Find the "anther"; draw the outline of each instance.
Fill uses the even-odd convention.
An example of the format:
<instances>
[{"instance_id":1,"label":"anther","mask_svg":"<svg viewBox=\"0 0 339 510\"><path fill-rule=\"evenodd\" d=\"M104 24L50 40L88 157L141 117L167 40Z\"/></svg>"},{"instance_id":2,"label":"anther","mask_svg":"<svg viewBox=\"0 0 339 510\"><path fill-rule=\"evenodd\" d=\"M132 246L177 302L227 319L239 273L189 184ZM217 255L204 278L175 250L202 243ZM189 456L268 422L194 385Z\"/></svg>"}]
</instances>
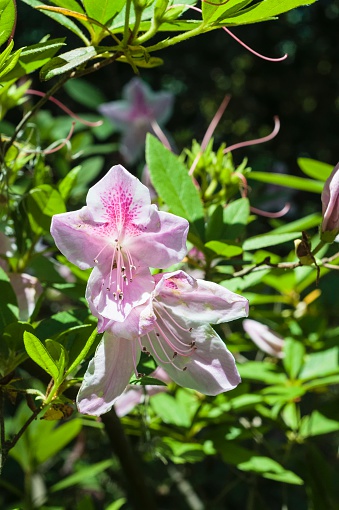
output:
<instances>
[{"instance_id":1,"label":"anther","mask_svg":"<svg viewBox=\"0 0 339 510\"><path fill-rule=\"evenodd\" d=\"M189 332L192 332L193 328L191 326L189 329Z\"/></svg>"},{"instance_id":2,"label":"anther","mask_svg":"<svg viewBox=\"0 0 339 510\"><path fill-rule=\"evenodd\" d=\"M94 259L94 263L98 264L96 263L98 263L98 259Z\"/></svg>"},{"instance_id":3,"label":"anther","mask_svg":"<svg viewBox=\"0 0 339 510\"><path fill-rule=\"evenodd\" d=\"M157 331L156 333L156 336L159 337L160 337L160 335Z\"/></svg>"},{"instance_id":4,"label":"anther","mask_svg":"<svg viewBox=\"0 0 339 510\"><path fill-rule=\"evenodd\" d=\"M173 358L175 358L178 354L175 350L173 353Z\"/></svg>"},{"instance_id":5,"label":"anther","mask_svg":"<svg viewBox=\"0 0 339 510\"><path fill-rule=\"evenodd\" d=\"M147 348L144 346L143 345L142 350L143 352L147 352Z\"/></svg>"},{"instance_id":6,"label":"anther","mask_svg":"<svg viewBox=\"0 0 339 510\"><path fill-rule=\"evenodd\" d=\"M185 371L187 370L187 366L185 366L185 368L184 366L182 370Z\"/></svg>"},{"instance_id":7,"label":"anther","mask_svg":"<svg viewBox=\"0 0 339 510\"><path fill-rule=\"evenodd\" d=\"M121 269L122 272L124 272L126 268L124 267L126 266L122 266Z\"/></svg>"}]
</instances>

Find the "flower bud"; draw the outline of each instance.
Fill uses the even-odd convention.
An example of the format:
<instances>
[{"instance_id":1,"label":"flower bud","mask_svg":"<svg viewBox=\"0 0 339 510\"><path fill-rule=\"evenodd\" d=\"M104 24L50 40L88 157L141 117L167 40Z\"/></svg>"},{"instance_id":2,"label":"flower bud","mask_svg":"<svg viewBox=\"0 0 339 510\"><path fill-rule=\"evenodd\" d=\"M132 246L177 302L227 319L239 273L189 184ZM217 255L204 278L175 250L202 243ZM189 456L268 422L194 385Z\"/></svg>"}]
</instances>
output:
<instances>
[{"instance_id":1,"label":"flower bud","mask_svg":"<svg viewBox=\"0 0 339 510\"><path fill-rule=\"evenodd\" d=\"M325 183L321 197L322 203L322 211L323 219L321 227L321 240L327 243L332 243L339 232L339 162L334 168L331 174Z\"/></svg>"},{"instance_id":2,"label":"flower bud","mask_svg":"<svg viewBox=\"0 0 339 510\"><path fill-rule=\"evenodd\" d=\"M243 327L245 331L250 337L253 342L263 351L270 355L278 358L282 358L284 354L283 353L284 339L278 335L272 330L267 326L259 322L249 319L243 320Z\"/></svg>"}]
</instances>

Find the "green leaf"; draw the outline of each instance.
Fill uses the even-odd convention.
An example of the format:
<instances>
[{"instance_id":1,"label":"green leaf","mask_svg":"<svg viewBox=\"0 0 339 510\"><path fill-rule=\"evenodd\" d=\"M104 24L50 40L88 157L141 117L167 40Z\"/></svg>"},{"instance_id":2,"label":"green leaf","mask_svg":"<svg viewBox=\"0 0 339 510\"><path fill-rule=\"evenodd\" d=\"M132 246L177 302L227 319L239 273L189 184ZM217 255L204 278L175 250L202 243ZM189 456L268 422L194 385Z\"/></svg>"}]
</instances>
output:
<instances>
[{"instance_id":1,"label":"green leaf","mask_svg":"<svg viewBox=\"0 0 339 510\"><path fill-rule=\"evenodd\" d=\"M126 0L100 0L99 2L96 0L83 0L83 3L86 10L87 15L92 18L99 22L103 25L110 24L118 13L120 13L126 2Z\"/></svg>"},{"instance_id":2,"label":"green leaf","mask_svg":"<svg viewBox=\"0 0 339 510\"><path fill-rule=\"evenodd\" d=\"M85 63L92 58L97 55L97 49L93 46L84 47L78 48L62 54L52 59L41 69L40 74L40 78L43 80L48 80L54 77L67 72Z\"/></svg>"},{"instance_id":3,"label":"green leaf","mask_svg":"<svg viewBox=\"0 0 339 510\"><path fill-rule=\"evenodd\" d=\"M283 363L286 371L291 379L296 379L302 367L304 362L305 348L302 343L291 338L286 338L284 346L284 354Z\"/></svg>"},{"instance_id":4,"label":"green leaf","mask_svg":"<svg viewBox=\"0 0 339 510\"><path fill-rule=\"evenodd\" d=\"M165 393L161 393L153 396L150 402L153 409L156 415L162 419L165 423L182 427L190 427L191 423L191 419L187 407L177 400L172 396Z\"/></svg>"},{"instance_id":5,"label":"green leaf","mask_svg":"<svg viewBox=\"0 0 339 510\"><path fill-rule=\"evenodd\" d=\"M309 415L302 418L301 424L299 432L301 436L305 438L329 433L334 432L338 432L339 428L339 420L326 416L317 410L315 410Z\"/></svg>"},{"instance_id":6,"label":"green leaf","mask_svg":"<svg viewBox=\"0 0 339 510\"><path fill-rule=\"evenodd\" d=\"M65 27L76 35L86 44L90 43L84 34L76 24L65 15L50 11L44 10L40 12L42 12L46 15L59 23L64 27ZM47 6L39 0L21 0L25 3L29 5L34 8L42 6ZM78 12L82 12L79 10L78 8Z\"/></svg>"},{"instance_id":7,"label":"green leaf","mask_svg":"<svg viewBox=\"0 0 339 510\"><path fill-rule=\"evenodd\" d=\"M241 246L233 245L225 243L218 241L210 241L205 244L205 247L211 250L217 255L224 256L222 257L230 258L241 254L243 250Z\"/></svg>"},{"instance_id":8,"label":"green leaf","mask_svg":"<svg viewBox=\"0 0 339 510\"><path fill-rule=\"evenodd\" d=\"M248 471L256 473L268 479L276 480L276 481L298 485L303 485L303 480L293 472L286 469L280 464L274 460L268 457L259 455L255 452L241 447L230 441L217 441L216 447L221 453L223 460L228 463L234 465L239 469L243 471Z\"/></svg>"},{"instance_id":9,"label":"green leaf","mask_svg":"<svg viewBox=\"0 0 339 510\"><path fill-rule=\"evenodd\" d=\"M54 428L47 433L41 434L36 438L34 448L35 456L39 464L44 462L56 455L61 450L80 433L82 426L82 421L79 417L78 419L73 419Z\"/></svg>"},{"instance_id":10,"label":"green leaf","mask_svg":"<svg viewBox=\"0 0 339 510\"><path fill-rule=\"evenodd\" d=\"M274 384L285 383L287 380L286 375L278 371L276 365L266 362L260 362L250 361L243 364L238 364L238 369L240 374L242 378L265 383L270 384Z\"/></svg>"},{"instance_id":11,"label":"green leaf","mask_svg":"<svg viewBox=\"0 0 339 510\"><path fill-rule=\"evenodd\" d=\"M226 4L224 0L217 0L210 3L204 2L202 4L202 10L203 18L204 22L212 23L220 19L224 19L225 17L229 17L241 12L243 8L250 4L252 0L241 0L243 1L235 0L229 0Z\"/></svg>"},{"instance_id":12,"label":"green leaf","mask_svg":"<svg viewBox=\"0 0 339 510\"><path fill-rule=\"evenodd\" d=\"M146 160L150 173L152 182L157 192L173 213L185 218L193 225L193 230L200 235L203 231L203 219L204 215L202 203L200 199L199 194L190 177L187 170L174 154L164 147L162 143L153 136L148 133L146 143Z\"/></svg>"},{"instance_id":13,"label":"green leaf","mask_svg":"<svg viewBox=\"0 0 339 510\"><path fill-rule=\"evenodd\" d=\"M119 499L110 504L109 506L104 509L106 510L120 510L124 504L125 504L127 500L124 498L119 498Z\"/></svg>"},{"instance_id":14,"label":"green leaf","mask_svg":"<svg viewBox=\"0 0 339 510\"><path fill-rule=\"evenodd\" d=\"M40 340L33 334L25 330L24 335L24 342L26 350L31 359L47 372L56 382L59 376L59 370L57 365L48 351Z\"/></svg>"},{"instance_id":15,"label":"green leaf","mask_svg":"<svg viewBox=\"0 0 339 510\"><path fill-rule=\"evenodd\" d=\"M232 23L239 25L263 21L274 17L285 12L287 12L297 7L314 3L317 0L262 0L262 1L247 9L229 18L223 18L223 22Z\"/></svg>"},{"instance_id":16,"label":"green leaf","mask_svg":"<svg viewBox=\"0 0 339 510\"><path fill-rule=\"evenodd\" d=\"M65 205L60 193L49 185L44 184L30 190L26 198L26 205L29 222L32 229L38 235L45 231L46 232L50 230L51 217L55 214L62 213L66 211Z\"/></svg>"},{"instance_id":17,"label":"green leaf","mask_svg":"<svg viewBox=\"0 0 339 510\"><path fill-rule=\"evenodd\" d=\"M0 0L0 46L7 41L11 34L15 23L16 15L15 2L12 0Z\"/></svg>"},{"instance_id":18,"label":"green leaf","mask_svg":"<svg viewBox=\"0 0 339 510\"><path fill-rule=\"evenodd\" d=\"M301 232L297 232L293 233L279 234L271 235L271 234L255 236L251 238L249 238L244 242L243 247L244 251L256 250L263 248L277 245L294 240L301 236Z\"/></svg>"},{"instance_id":19,"label":"green leaf","mask_svg":"<svg viewBox=\"0 0 339 510\"><path fill-rule=\"evenodd\" d=\"M320 181L316 181L290 175L268 173L264 172L252 172L248 175L248 179L252 179L258 181L277 185L300 190L317 193L321 193L323 189L324 184Z\"/></svg>"},{"instance_id":20,"label":"green leaf","mask_svg":"<svg viewBox=\"0 0 339 510\"><path fill-rule=\"evenodd\" d=\"M3 80L9 81L31 73L46 64L64 44L64 39L52 39L54 40L49 40L30 46L23 48L16 64L12 70L5 76Z\"/></svg>"},{"instance_id":21,"label":"green leaf","mask_svg":"<svg viewBox=\"0 0 339 510\"><path fill-rule=\"evenodd\" d=\"M57 366L59 374L59 379L64 377L63 376L64 372L66 363L67 355L67 353L64 347L59 343L54 340L50 339L46 339L45 344L46 348Z\"/></svg>"},{"instance_id":22,"label":"green leaf","mask_svg":"<svg viewBox=\"0 0 339 510\"><path fill-rule=\"evenodd\" d=\"M308 230L320 224L322 220L322 215L319 213L314 213L299 219L288 223L276 228L270 232L270 235L291 232L300 232L304 230Z\"/></svg>"},{"instance_id":23,"label":"green leaf","mask_svg":"<svg viewBox=\"0 0 339 510\"><path fill-rule=\"evenodd\" d=\"M84 468L77 472L65 478L54 485L50 488L51 492L56 492L78 484L82 485L88 482L89 479L94 477L104 471L110 467L114 464L114 459L108 459Z\"/></svg>"},{"instance_id":24,"label":"green leaf","mask_svg":"<svg viewBox=\"0 0 339 510\"><path fill-rule=\"evenodd\" d=\"M79 165L68 172L68 174L59 182L58 187L59 192L62 198L62 199L66 201L69 197L71 193L72 190L76 184L80 170L81 170L81 166Z\"/></svg>"},{"instance_id":25,"label":"green leaf","mask_svg":"<svg viewBox=\"0 0 339 510\"><path fill-rule=\"evenodd\" d=\"M67 82L64 87L69 96L74 100L83 105L87 108L92 108L96 110L100 104L106 102L105 97L99 88L93 85L87 81L83 79L75 79Z\"/></svg>"},{"instance_id":26,"label":"green leaf","mask_svg":"<svg viewBox=\"0 0 339 510\"><path fill-rule=\"evenodd\" d=\"M313 159L307 158L297 158L297 162L301 170L308 176L314 179L317 179L322 181L326 181L330 175L333 169L333 166Z\"/></svg>"},{"instance_id":27,"label":"green leaf","mask_svg":"<svg viewBox=\"0 0 339 510\"><path fill-rule=\"evenodd\" d=\"M247 224L250 212L250 206L248 198L242 198L230 203L223 211L223 219L224 225L221 236L222 239L237 239L243 235Z\"/></svg>"},{"instance_id":28,"label":"green leaf","mask_svg":"<svg viewBox=\"0 0 339 510\"><path fill-rule=\"evenodd\" d=\"M66 372L65 377L71 373L86 357L92 346L97 337L98 334L96 329L94 329L94 330L89 337L83 348L68 368Z\"/></svg>"},{"instance_id":29,"label":"green leaf","mask_svg":"<svg viewBox=\"0 0 339 510\"><path fill-rule=\"evenodd\" d=\"M305 361L302 371L299 375L299 379L304 380L308 380L317 377L324 377L328 375L335 374L339 373L339 347L336 346L329 349L307 355Z\"/></svg>"}]
</instances>

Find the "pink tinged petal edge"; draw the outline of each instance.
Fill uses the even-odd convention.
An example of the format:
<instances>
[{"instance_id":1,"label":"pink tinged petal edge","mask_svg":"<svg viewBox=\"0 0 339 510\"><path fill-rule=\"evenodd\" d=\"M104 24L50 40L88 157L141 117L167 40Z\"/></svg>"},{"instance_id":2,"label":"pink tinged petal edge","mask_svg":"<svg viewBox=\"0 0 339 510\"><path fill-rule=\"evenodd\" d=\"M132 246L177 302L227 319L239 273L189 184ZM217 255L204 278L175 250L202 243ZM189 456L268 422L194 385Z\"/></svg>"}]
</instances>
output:
<instances>
[{"instance_id":1,"label":"pink tinged petal edge","mask_svg":"<svg viewBox=\"0 0 339 510\"><path fill-rule=\"evenodd\" d=\"M151 203L149 191L139 180L131 174L121 165L115 165L109 170L105 176L92 187L90 189L87 196L87 205L95 221L117 226L117 235L124 231L128 234L133 235L137 234L139 230L135 231L136 226L142 227L148 223L151 211Z\"/></svg>"},{"instance_id":2,"label":"pink tinged petal edge","mask_svg":"<svg viewBox=\"0 0 339 510\"><path fill-rule=\"evenodd\" d=\"M155 275L154 278L157 283L154 294L158 301L170 309L170 313L197 322L205 322L217 324L234 320L248 316L249 307L248 300L242 296L230 291L222 286L215 283L193 278L185 272L179 270L175 272Z\"/></svg>"},{"instance_id":3,"label":"pink tinged petal edge","mask_svg":"<svg viewBox=\"0 0 339 510\"><path fill-rule=\"evenodd\" d=\"M138 266L133 277L133 281L122 287L123 293L123 299L115 298L113 293L116 291L117 285L116 277L117 271L115 268L112 272L112 277L109 272L103 272L97 267L94 268L89 278L85 295L92 313L97 317L102 317L114 321L123 322L134 308L145 303L149 300L154 287L154 281L148 267L144 267Z\"/></svg>"},{"instance_id":4,"label":"pink tinged petal edge","mask_svg":"<svg viewBox=\"0 0 339 510\"><path fill-rule=\"evenodd\" d=\"M284 339L278 335L272 330L267 326L257 321L249 319L245 319L242 324L245 331L249 336L254 343L264 352L272 356L280 358L284 357L283 349L284 343Z\"/></svg>"},{"instance_id":5,"label":"pink tinged petal edge","mask_svg":"<svg viewBox=\"0 0 339 510\"><path fill-rule=\"evenodd\" d=\"M75 264L81 269L87 269L94 266L94 261L98 254L102 249L105 241L100 231L96 229L97 225L94 223L87 207L84 207L78 211L76 211L58 214L53 216L51 226L51 234L53 237L56 245L62 254L66 256L68 260Z\"/></svg>"},{"instance_id":6,"label":"pink tinged petal edge","mask_svg":"<svg viewBox=\"0 0 339 510\"><path fill-rule=\"evenodd\" d=\"M322 231L331 231L339 228L339 162L334 168L331 173L329 177L326 181L324 187L321 197L322 203L322 212L323 216Z\"/></svg>"},{"instance_id":7,"label":"pink tinged petal edge","mask_svg":"<svg viewBox=\"0 0 339 510\"><path fill-rule=\"evenodd\" d=\"M155 341L152 344L156 351L156 355L147 338L143 337L141 341L155 358L160 367L164 369L172 380L181 386L193 389L207 395L214 395L234 389L241 381L241 379L236 367L233 355L230 353L221 339L216 333L211 326L199 326L193 329L190 338L195 340L197 348L190 357L178 356L173 360L173 363L164 363L158 359L161 357L164 359L164 355L163 351ZM169 355L170 351L165 347Z\"/></svg>"},{"instance_id":8,"label":"pink tinged petal edge","mask_svg":"<svg viewBox=\"0 0 339 510\"><path fill-rule=\"evenodd\" d=\"M122 394L128 384L134 369L133 354L133 348L136 349L137 363L139 358L140 353L133 342L115 337L111 333L106 332L97 349L94 357L90 362L77 397L77 404L79 412L96 416L99 416L109 411L118 397Z\"/></svg>"},{"instance_id":9,"label":"pink tinged petal edge","mask_svg":"<svg viewBox=\"0 0 339 510\"><path fill-rule=\"evenodd\" d=\"M186 254L186 241L188 233L189 225L188 221L178 216L165 212L156 210L158 209L154 205L150 223L147 227L142 236L133 238L133 249L138 255L139 260L147 260L149 265L160 269L168 267L173 264L181 261ZM133 251L131 246L130 251Z\"/></svg>"},{"instance_id":10,"label":"pink tinged petal edge","mask_svg":"<svg viewBox=\"0 0 339 510\"><path fill-rule=\"evenodd\" d=\"M36 277L23 273L10 273L9 276L11 284L16 295L19 311L19 321L27 321L32 314L34 310L38 300L43 291L43 289L39 281Z\"/></svg>"}]
</instances>

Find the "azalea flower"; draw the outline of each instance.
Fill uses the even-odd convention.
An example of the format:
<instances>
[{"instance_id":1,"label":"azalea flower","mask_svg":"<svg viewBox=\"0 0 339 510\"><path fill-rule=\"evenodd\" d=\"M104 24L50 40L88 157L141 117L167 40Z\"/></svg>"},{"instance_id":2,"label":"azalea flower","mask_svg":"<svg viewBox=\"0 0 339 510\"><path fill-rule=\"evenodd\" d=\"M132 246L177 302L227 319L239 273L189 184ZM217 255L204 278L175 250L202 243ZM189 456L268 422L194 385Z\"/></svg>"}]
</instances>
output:
<instances>
[{"instance_id":1,"label":"azalea flower","mask_svg":"<svg viewBox=\"0 0 339 510\"><path fill-rule=\"evenodd\" d=\"M160 211L151 203L149 191L137 178L133 176L120 164L111 168L107 174L89 190L87 197L87 205L77 211L58 214L52 218L51 233L59 250L73 263L82 269L94 268L89 279L86 294L92 313L96 316L116 321L124 321L134 307L146 302L154 288L154 281L148 267L164 268L181 261L186 252L186 239L189 225L186 220L166 212Z\"/></svg>"},{"instance_id":2,"label":"azalea flower","mask_svg":"<svg viewBox=\"0 0 339 510\"><path fill-rule=\"evenodd\" d=\"M325 183L321 197L322 203L322 211L323 219L321 227L321 237L323 241L330 243L334 241L339 231L339 162L334 168L331 174Z\"/></svg>"},{"instance_id":3,"label":"azalea flower","mask_svg":"<svg viewBox=\"0 0 339 510\"><path fill-rule=\"evenodd\" d=\"M170 116L173 104L173 95L168 92L153 92L147 84L139 78L134 78L123 88L123 95L124 99L103 104L99 107L99 111L111 121L123 134L121 145L121 152L127 163L133 163L141 154L144 146L147 132L154 132L154 127L157 130L166 123Z\"/></svg>"},{"instance_id":4,"label":"azalea flower","mask_svg":"<svg viewBox=\"0 0 339 510\"><path fill-rule=\"evenodd\" d=\"M284 339L278 335L272 330L267 326L257 321L249 319L243 320L243 327L245 331L250 337L253 342L259 347L259 349L274 357L281 358L284 356L283 350L284 344Z\"/></svg>"},{"instance_id":5,"label":"azalea flower","mask_svg":"<svg viewBox=\"0 0 339 510\"><path fill-rule=\"evenodd\" d=\"M141 352L152 355L157 364L164 369L170 378L181 386L191 388L208 395L215 395L232 389L239 384L240 378L232 355L209 323L217 324L237 319L248 315L248 300L215 283L194 279L181 270L171 273L154 275L155 287L150 301L146 304L136 307L124 323L111 321L105 325L106 330L93 359L90 362L77 398L79 411L85 414L100 415L108 411L127 386L132 373L139 377L137 366ZM134 335L130 332L134 329Z\"/></svg>"},{"instance_id":6,"label":"azalea flower","mask_svg":"<svg viewBox=\"0 0 339 510\"><path fill-rule=\"evenodd\" d=\"M0 266L7 274L16 297L19 311L18 318L21 321L28 321L34 310L38 300L42 293L43 289L38 279L30 274L22 273L10 272L6 258L13 256L16 250L16 247L14 242L0 231Z\"/></svg>"}]
</instances>

